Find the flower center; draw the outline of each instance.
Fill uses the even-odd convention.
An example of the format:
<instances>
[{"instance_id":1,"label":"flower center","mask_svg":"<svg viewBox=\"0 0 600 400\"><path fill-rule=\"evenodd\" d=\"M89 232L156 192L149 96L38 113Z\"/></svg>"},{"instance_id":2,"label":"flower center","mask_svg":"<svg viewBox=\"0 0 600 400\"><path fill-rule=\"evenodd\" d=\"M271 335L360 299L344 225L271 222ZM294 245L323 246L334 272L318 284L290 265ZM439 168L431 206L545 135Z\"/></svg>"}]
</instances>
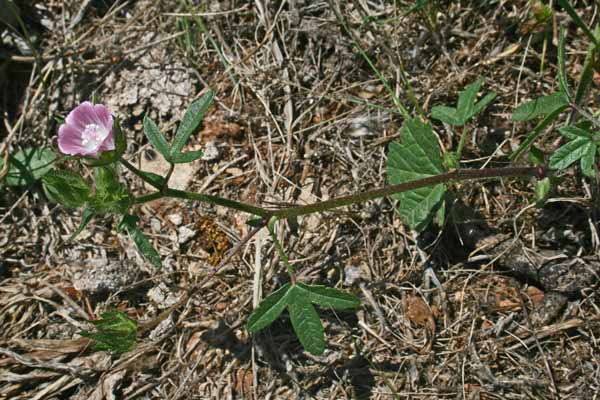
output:
<instances>
[{"instance_id":1,"label":"flower center","mask_svg":"<svg viewBox=\"0 0 600 400\"><path fill-rule=\"evenodd\" d=\"M89 150L96 150L102 143L105 140L109 133L103 126L91 123L87 125L82 133L82 146Z\"/></svg>"}]
</instances>

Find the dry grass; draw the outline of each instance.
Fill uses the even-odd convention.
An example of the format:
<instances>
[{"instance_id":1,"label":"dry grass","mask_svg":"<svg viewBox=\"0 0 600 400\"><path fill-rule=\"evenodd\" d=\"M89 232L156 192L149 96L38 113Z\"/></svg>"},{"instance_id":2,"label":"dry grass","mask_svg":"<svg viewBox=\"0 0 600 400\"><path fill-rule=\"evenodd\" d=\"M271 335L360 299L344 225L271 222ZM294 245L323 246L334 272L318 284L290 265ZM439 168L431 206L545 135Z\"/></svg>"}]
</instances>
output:
<instances>
[{"instance_id":1,"label":"dry grass","mask_svg":"<svg viewBox=\"0 0 600 400\"><path fill-rule=\"evenodd\" d=\"M321 311L329 348L322 358L303 353L286 316L252 338L243 324L261 294L269 294L286 279L269 237L259 232L224 269L188 297L182 295L210 275L229 249L249 233L245 214L199 204L161 199L137 210L166 267L156 272L142 260L127 237L117 234L111 217L96 219L73 244L65 241L79 224L80 212L50 204L39 187L1 189L0 196L0 398L21 399L361 398L590 399L600 394L600 332L597 189L574 174L564 180L545 209L530 207L531 182L508 180L458 185L453 218L442 230L431 229L417 237L401 224L389 199L301 219L298 231L288 226L279 233L302 279L352 291L363 299L358 312ZM184 7L184 1L46 2L25 19L38 33L41 62L8 48L8 61L0 61L2 138L11 150L27 146L54 146L58 118L79 102L96 95L120 117L129 139L128 159L149 170L160 170L160 162L140 131L145 112L171 133L187 105L211 87L218 97L193 145L211 150L213 158L180 169L177 185L257 204L309 203L384 185L386 144L395 139L403 119L384 85L357 50L358 43L389 83L402 104L412 110L405 81L427 113L433 105L454 103L458 91L481 75L486 78L485 91L495 90L499 97L475 126L466 147L466 167L502 166L530 128L508 122L513 106L556 88L556 52L551 39L545 54L540 33L527 33L529 6L526 0L482 2L466 1L443 4L437 34L431 35L416 15L403 16L404 8L380 1L347 3L318 1L256 2L214 1L203 7ZM127 312L146 328L136 350L118 357L92 350L77 333L104 310L117 309ZM564 259L575 260L589 278L568 294L539 274ZM585 44L565 13L557 12L554 24L569 26L569 74L576 78L583 63ZM440 143L454 149L458 138L438 124ZM581 15L597 18L598 7L590 1L577 7ZM547 152L557 148L556 135L549 133L538 142ZM353 34L346 33L332 9L332 2ZM131 176L125 175L138 193L146 189ZM38 21L44 14L54 29L43 29ZM167 305L182 299L177 308L161 315Z\"/></svg>"}]
</instances>

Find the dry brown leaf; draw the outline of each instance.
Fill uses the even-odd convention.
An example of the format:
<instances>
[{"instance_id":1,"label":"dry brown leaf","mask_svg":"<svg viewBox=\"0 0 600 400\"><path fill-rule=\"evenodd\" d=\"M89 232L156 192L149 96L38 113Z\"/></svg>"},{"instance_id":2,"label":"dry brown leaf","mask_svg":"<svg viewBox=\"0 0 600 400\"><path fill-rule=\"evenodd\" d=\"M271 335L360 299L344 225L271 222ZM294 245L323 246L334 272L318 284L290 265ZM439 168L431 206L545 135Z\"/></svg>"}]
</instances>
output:
<instances>
[{"instance_id":1,"label":"dry brown leaf","mask_svg":"<svg viewBox=\"0 0 600 400\"><path fill-rule=\"evenodd\" d=\"M435 322L430 308L424 301L420 296L409 295L406 299L405 303L406 317L414 324L418 326L428 328L431 333L435 334Z\"/></svg>"},{"instance_id":2,"label":"dry brown leaf","mask_svg":"<svg viewBox=\"0 0 600 400\"><path fill-rule=\"evenodd\" d=\"M235 388L236 391L241 398L252 398L253 374L251 369L240 368L236 371Z\"/></svg>"}]
</instances>

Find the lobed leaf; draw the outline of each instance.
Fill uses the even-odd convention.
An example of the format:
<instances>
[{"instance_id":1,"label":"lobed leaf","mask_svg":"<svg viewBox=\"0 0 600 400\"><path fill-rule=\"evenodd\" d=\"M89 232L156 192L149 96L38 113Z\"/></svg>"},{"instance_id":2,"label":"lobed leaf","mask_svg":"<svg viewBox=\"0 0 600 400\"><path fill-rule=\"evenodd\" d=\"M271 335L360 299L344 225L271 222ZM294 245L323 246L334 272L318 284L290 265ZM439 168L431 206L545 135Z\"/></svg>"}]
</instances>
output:
<instances>
[{"instance_id":1,"label":"lobed leaf","mask_svg":"<svg viewBox=\"0 0 600 400\"><path fill-rule=\"evenodd\" d=\"M175 159L181 152L181 151L191 135L196 129L202 120L206 112L212 103L214 96L214 91L210 91L204 95L197 101L191 104L187 110L179 126L171 147L171 156Z\"/></svg>"},{"instance_id":2,"label":"lobed leaf","mask_svg":"<svg viewBox=\"0 0 600 400\"><path fill-rule=\"evenodd\" d=\"M468 119L472 116L474 109L475 102L477 97L477 94L483 83L483 79L480 78L468 86L462 91L459 92L459 96L457 104L457 114L463 125L467 122Z\"/></svg>"},{"instance_id":3,"label":"lobed leaf","mask_svg":"<svg viewBox=\"0 0 600 400\"><path fill-rule=\"evenodd\" d=\"M346 309L355 308L360 305L360 300L353 294L343 292L336 289L327 287L320 285L307 285L303 283L297 283L295 289L298 293L302 293L310 302L317 304L323 307L330 307L336 309Z\"/></svg>"},{"instance_id":4,"label":"lobed leaf","mask_svg":"<svg viewBox=\"0 0 600 400\"><path fill-rule=\"evenodd\" d=\"M171 156L173 157L171 162L176 163L188 163L196 160L201 158L203 156L203 152L201 151L188 151L190 152L181 153Z\"/></svg>"},{"instance_id":5,"label":"lobed leaf","mask_svg":"<svg viewBox=\"0 0 600 400\"><path fill-rule=\"evenodd\" d=\"M88 321L96 327L96 332L81 331L79 334L84 337L90 338L96 342L95 347L96 350L108 350L118 354L132 350L135 345L137 332L137 323L125 314L119 311L111 311L102 313L100 320Z\"/></svg>"},{"instance_id":6,"label":"lobed leaf","mask_svg":"<svg viewBox=\"0 0 600 400\"><path fill-rule=\"evenodd\" d=\"M488 93L480 102L476 102L477 95L483 83L483 79L480 78L460 92L456 108L444 106L437 106L432 108L432 117L450 125L461 126L465 125L469 120L483 111L496 97L496 93Z\"/></svg>"},{"instance_id":7,"label":"lobed leaf","mask_svg":"<svg viewBox=\"0 0 600 400\"><path fill-rule=\"evenodd\" d=\"M126 185L119 181L116 166L115 164L100 166L95 168L95 186L96 190L93 197L90 198L88 205L94 212L101 213L125 214L133 203L133 197Z\"/></svg>"},{"instance_id":8,"label":"lobed leaf","mask_svg":"<svg viewBox=\"0 0 600 400\"><path fill-rule=\"evenodd\" d=\"M164 136L160 131L156 124L147 116L145 116L143 121L144 129L144 133L150 142L154 147L167 161L171 162L170 147L166 140Z\"/></svg>"},{"instance_id":9,"label":"lobed leaf","mask_svg":"<svg viewBox=\"0 0 600 400\"><path fill-rule=\"evenodd\" d=\"M41 178L52 169L53 164L57 157L55 153L49 149L43 148L26 148L9 156L8 160L9 166L8 172L4 180L8 186L25 186L33 184L37 180ZM3 161L0 156L0 171L3 167Z\"/></svg>"},{"instance_id":10,"label":"lobed leaf","mask_svg":"<svg viewBox=\"0 0 600 400\"><path fill-rule=\"evenodd\" d=\"M521 122L530 120L542 116L550 115L554 113L558 110L561 110L569 104L569 100L565 94L559 92L549 95L540 97L534 100L525 103L516 108L512 116L512 120Z\"/></svg>"},{"instance_id":11,"label":"lobed leaf","mask_svg":"<svg viewBox=\"0 0 600 400\"><path fill-rule=\"evenodd\" d=\"M560 134L570 140L574 140L584 138L592 141L593 133L575 126L568 126L559 128Z\"/></svg>"},{"instance_id":12,"label":"lobed leaf","mask_svg":"<svg viewBox=\"0 0 600 400\"><path fill-rule=\"evenodd\" d=\"M595 148L595 144L589 138L579 138L569 142L558 149L556 151L549 159L549 167L552 169L561 170L565 169L578 160L585 156L590 151L590 147Z\"/></svg>"},{"instance_id":13,"label":"lobed leaf","mask_svg":"<svg viewBox=\"0 0 600 400\"><path fill-rule=\"evenodd\" d=\"M305 350L314 355L322 355L325 348L325 339L324 330L319 317L313 305L304 297L302 292L298 291L298 287L296 286L291 289L293 291L288 308L292 325L295 332L300 342Z\"/></svg>"},{"instance_id":14,"label":"lobed leaf","mask_svg":"<svg viewBox=\"0 0 600 400\"><path fill-rule=\"evenodd\" d=\"M521 144L516 151L512 153L509 157L510 160L513 160L519 157L522 152L526 150L535 140L548 125L550 125L567 106L567 105L559 108L545 117L541 122L537 124L535 128L528 134L525 140Z\"/></svg>"},{"instance_id":15,"label":"lobed leaf","mask_svg":"<svg viewBox=\"0 0 600 400\"><path fill-rule=\"evenodd\" d=\"M406 120L402 128L401 143L390 143L387 166L389 183L398 184L439 174L444 172L436 138L430 125L424 123L417 119ZM399 213L403 222L413 229L423 230L430 221L432 211L441 204L445 191L445 187L442 183L433 187L426 187L397 194L392 196L400 201Z\"/></svg>"},{"instance_id":16,"label":"lobed leaf","mask_svg":"<svg viewBox=\"0 0 600 400\"><path fill-rule=\"evenodd\" d=\"M467 119L469 119L481 113L497 96L498 95L494 92L490 92L480 101L474 105L474 107L472 113Z\"/></svg>"},{"instance_id":17,"label":"lobed leaf","mask_svg":"<svg viewBox=\"0 0 600 400\"><path fill-rule=\"evenodd\" d=\"M583 68L576 91L574 103L580 105L582 104L591 85L593 81L594 71L594 64L595 56L598 52L598 46L593 44L589 46L583 66ZM600 24L597 24L596 28L594 33L597 38L600 38Z\"/></svg>"},{"instance_id":18,"label":"lobed leaf","mask_svg":"<svg viewBox=\"0 0 600 400\"><path fill-rule=\"evenodd\" d=\"M135 243L137 248L145 259L151 263L155 268L161 268L162 266L160 255L150 242L147 236L141 231L137 225L139 219L137 216L129 215L124 215L122 220L119 226L119 230L126 230Z\"/></svg>"},{"instance_id":19,"label":"lobed leaf","mask_svg":"<svg viewBox=\"0 0 600 400\"><path fill-rule=\"evenodd\" d=\"M405 192L401 199L398 210L401 220L411 228L419 232L423 231L431 221L433 216L433 212L443 207L443 199L447 188L442 184L436 186L417 189L413 191Z\"/></svg>"},{"instance_id":20,"label":"lobed leaf","mask_svg":"<svg viewBox=\"0 0 600 400\"><path fill-rule=\"evenodd\" d=\"M150 172L138 170L138 173L148 180L149 182L150 180L151 185L158 189L162 188L164 184L164 177L161 176L157 174Z\"/></svg>"},{"instance_id":21,"label":"lobed leaf","mask_svg":"<svg viewBox=\"0 0 600 400\"><path fill-rule=\"evenodd\" d=\"M48 172L43 178L43 187L46 194L51 201L61 204L67 207L76 208L82 206L89 200L90 188L82 176L72 171L57 170Z\"/></svg>"},{"instance_id":22,"label":"lobed leaf","mask_svg":"<svg viewBox=\"0 0 600 400\"><path fill-rule=\"evenodd\" d=\"M455 108L444 106L436 106L432 108L431 113L432 118L436 119L448 124L457 126L461 125L461 120L457 116L457 112Z\"/></svg>"},{"instance_id":23,"label":"lobed leaf","mask_svg":"<svg viewBox=\"0 0 600 400\"><path fill-rule=\"evenodd\" d=\"M561 27L559 35L558 50L558 76L560 91L563 94L569 99L571 98L570 92L569 90L567 76L565 62L565 31L564 27Z\"/></svg>"},{"instance_id":24,"label":"lobed leaf","mask_svg":"<svg viewBox=\"0 0 600 400\"><path fill-rule=\"evenodd\" d=\"M249 318L247 325L248 330L252 333L254 333L262 329L271 324L274 320L278 318L287 305L291 287L292 287L290 283L286 283L286 284L261 301L257 308L252 313Z\"/></svg>"},{"instance_id":25,"label":"lobed leaf","mask_svg":"<svg viewBox=\"0 0 600 400\"><path fill-rule=\"evenodd\" d=\"M589 177L595 177L595 172L594 167L597 149L597 146L592 142L587 148L585 152L581 158L580 164L583 174Z\"/></svg>"}]
</instances>

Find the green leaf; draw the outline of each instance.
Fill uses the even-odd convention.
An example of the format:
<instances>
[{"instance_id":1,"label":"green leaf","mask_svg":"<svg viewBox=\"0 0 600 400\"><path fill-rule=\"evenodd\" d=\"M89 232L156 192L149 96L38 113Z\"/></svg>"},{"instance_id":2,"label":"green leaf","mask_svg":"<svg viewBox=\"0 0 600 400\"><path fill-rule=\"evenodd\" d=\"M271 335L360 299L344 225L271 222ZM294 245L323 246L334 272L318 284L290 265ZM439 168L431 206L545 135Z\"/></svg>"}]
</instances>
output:
<instances>
[{"instance_id":1,"label":"green leaf","mask_svg":"<svg viewBox=\"0 0 600 400\"><path fill-rule=\"evenodd\" d=\"M180 153L176 155L174 155L171 162L176 163L188 163L196 160L201 158L203 156L203 152L201 151L191 151L184 153Z\"/></svg>"},{"instance_id":2,"label":"green leaf","mask_svg":"<svg viewBox=\"0 0 600 400\"><path fill-rule=\"evenodd\" d=\"M540 116L544 116L555 113L559 109L561 110L569 104L568 98L562 93L558 92L553 94L541 97L523 104L516 108L512 116L512 121L527 121L536 118Z\"/></svg>"},{"instance_id":3,"label":"green leaf","mask_svg":"<svg viewBox=\"0 0 600 400\"><path fill-rule=\"evenodd\" d=\"M52 169L53 164L57 157L55 153L49 149L41 148L26 148L8 157L9 169L5 181L8 186L25 186L33 184L37 180L41 178ZM0 156L0 171L3 167L3 161Z\"/></svg>"},{"instance_id":4,"label":"green leaf","mask_svg":"<svg viewBox=\"0 0 600 400\"><path fill-rule=\"evenodd\" d=\"M431 221L432 213L442 206L442 203L446 189L442 183L431 188L430 187L417 189L413 191L408 192L402 197L398 211L403 222L413 229L419 232L423 231Z\"/></svg>"},{"instance_id":5,"label":"green leaf","mask_svg":"<svg viewBox=\"0 0 600 400\"><path fill-rule=\"evenodd\" d=\"M545 117L532 131L521 144L518 149L509 156L509 160L513 160L519 157L522 152L526 150L530 146L546 127L552 123L568 105L564 106L559 108Z\"/></svg>"},{"instance_id":6,"label":"green leaf","mask_svg":"<svg viewBox=\"0 0 600 400\"><path fill-rule=\"evenodd\" d=\"M343 292L336 289L327 287L320 285L307 285L303 283L297 283L296 288L299 293L303 290L303 295L311 302L319 305L323 307L328 307L336 309L347 309L359 307L360 303L359 298L352 294Z\"/></svg>"},{"instance_id":7,"label":"green leaf","mask_svg":"<svg viewBox=\"0 0 600 400\"><path fill-rule=\"evenodd\" d=\"M560 89L560 92L565 95L567 99L570 99L571 97L568 85L565 62L565 31L564 27L561 27L559 35L558 50L558 77Z\"/></svg>"},{"instance_id":8,"label":"green leaf","mask_svg":"<svg viewBox=\"0 0 600 400\"><path fill-rule=\"evenodd\" d=\"M157 174L150 172L138 170L139 174L143 176L149 181L150 181L153 186L159 189L163 187L164 183L164 177L161 176Z\"/></svg>"},{"instance_id":9,"label":"green leaf","mask_svg":"<svg viewBox=\"0 0 600 400\"><path fill-rule=\"evenodd\" d=\"M595 56L598 52L597 47L592 44L588 48L581 75L577 88L574 100L575 104L581 105L585 98L589 88L593 80L594 70L594 64ZM597 24L595 31L595 36L600 38L600 24Z\"/></svg>"},{"instance_id":10,"label":"green leaf","mask_svg":"<svg viewBox=\"0 0 600 400\"><path fill-rule=\"evenodd\" d=\"M191 135L196 129L203 118L206 112L212 103L214 96L214 92L210 91L204 95L197 101L191 104L185 114L179 126L172 144L171 153L172 158L174 159L178 156Z\"/></svg>"},{"instance_id":11,"label":"green leaf","mask_svg":"<svg viewBox=\"0 0 600 400\"><path fill-rule=\"evenodd\" d=\"M588 147L595 147L594 143L589 139L585 138L579 138L569 142L554 152L549 161L549 166L551 169L564 170L576 161L580 159L590 151Z\"/></svg>"},{"instance_id":12,"label":"green leaf","mask_svg":"<svg viewBox=\"0 0 600 400\"><path fill-rule=\"evenodd\" d=\"M246 221L246 224L250 226L255 228L260 227L264 227L264 218L260 217L255 217L257 218L252 218Z\"/></svg>"},{"instance_id":13,"label":"green leaf","mask_svg":"<svg viewBox=\"0 0 600 400\"><path fill-rule=\"evenodd\" d=\"M137 323L128 317L125 313L118 311L103 312L100 320L88 321L96 327L96 332L82 331L78 333L82 336L92 339L96 342L95 347L96 350L108 350L118 354L127 352L131 350L135 347L137 331Z\"/></svg>"},{"instance_id":14,"label":"green leaf","mask_svg":"<svg viewBox=\"0 0 600 400\"><path fill-rule=\"evenodd\" d=\"M444 172L436 138L430 125L424 123L417 119L406 120L401 132L401 143L390 143L387 166L389 183L398 184L437 175ZM410 227L417 230L423 230L430 221L432 211L439 206L445 192L445 187L442 183L433 187L426 187L397 194L392 196L400 201L399 213L402 220Z\"/></svg>"},{"instance_id":15,"label":"green leaf","mask_svg":"<svg viewBox=\"0 0 600 400\"><path fill-rule=\"evenodd\" d=\"M542 207L549 195L551 187L551 182L550 178L546 177L546 178L537 181L535 187L535 198L537 207Z\"/></svg>"},{"instance_id":16,"label":"green leaf","mask_svg":"<svg viewBox=\"0 0 600 400\"><path fill-rule=\"evenodd\" d=\"M457 126L461 125L461 120L457 117L457 113L455 108L444 106L436 106L432 108L431 113L432 118L439 120L447 124Z\"/></svg>"},{"instance_id":17,"label":"green leaf","mask_svg":"<svg viewBox=\"0 0 600 400\"><path fill-rule=\"evenodd\" d=\"M468 119L481 113L497 96L498 95L494 92L490 92L480 101L474 105L472 113L472 115L468 116Z\"/></svg>"},{"instance_id":18,"label":"green leaf","mask_svg":"<svg viewBox=\"0 0 600 400\"><path fill-rule=\"evenodd\" d=\"M597 146L592 142L587 148L587 150L582 156L580 162L581 167L583 174L589 177L595 177L595 171L594 167L596 154L597 150Z\"/></svg>"},{"instance_id":19,"label":"green leaf","mask_svg":"<svg viewBox=\"0 0 600 400\"><path fill-rule=\"evenodd\" d=\"M117 167L114 163L109 165L101 166L95 168L95 186L96 190L93 197L90 198L88 205L94 212L101 213L125 214L133 203L133 197L126 185L118 181Z\"/></svg>"},{"instance_id":20,"label":"green leaf","mask_svg":"<svg viewBox=\"0 0 600 400\"><path fill-rule=\"evenodd\" d=\"M580 128L576 126L568 126L559 128L560 134L570 140L574 140L584 138L592 141L593 133Z\"/></svg>"},{"instance_id":21,"label":"green leaf","mask_svg":"<svg viewBox=\"0 0 600 400\"><path fill-rule=\"evenodd\" d=\"M118 188L120 184L118 177L117 167L113 164L112 165L102 166L97 167L94 169L95 175L95 187L97 192L110 192Z\"/></svg>"},{"instance_id":22,"label":"green leaf","mask_svg":"<svg viewBox=\"0 0 600 400\"><path fill-rule=\"evenodd\" d=\"M154 147L167 161L171 162L170 149L169 145L166 140L164 136L160 131L156 124L147 116L145 116L143 122L144 128L144 132L146 136L150 142Z\"/></svg>"},{"instance_id":23,"label":"green leaf","mask_svg":"<svg viewBox=\"0 0 600 400\"><path fill-rule=\"evenodd\" d=\"M583 30L583 31L594 44L598 47L600 47L600 44L597 39L586 24L582 20L569 3L568 0L558 0L559 5L566 10L569 15L573 20L578 27Z\"/></svg>"},{"instance_id":24,"label":"green leaf","mask_svg":"<svg viewBox=\"0 0 600 400\"><path fill-rule=\"evenodd\" d=\"M43 178L43 188L49 200L63 205L67 207L76 208L84 205L89 199L90 188L82 176L74 172L62 170L49 171Z\"/></svg>"},{"instance_id":25,"label":"green leaf","mask_svg":"<svg viewBox=\"0 0 600 400\"><path fill-rule=\"evenodd\" d=\"M461 119L462 124L465 124L472 114L474 110L474 106L477 96L478 91L483 83L483 79L481 77L465 88L463 91L459 92L459 98L457 104L457 114L460 121Z\"/></svg>"},{"instance_id":26,"label":"green leaf","mask_svg":"<svg viewBox=\"0 0 600 400\"><path fill-rule=\"evenodd\" d=\"M139 219L137 216L129 215L124 215L119 227L120 232L125 229L133 240L138 250L143 256L148 261L156 268L161 268L162 264L160 256L156 249L153 246L146 235L141 231L137 225Z\"/></svg>"},{"instance_id":27,"label":"green leaf","mask_svg":"<svg viewBox=\"0 0 600 400\"><path fill-rule=\"evenodd\" d=\"M483 79L480 78L460 92L456 109L444 106L437 106L432 108L432 118L437 119L448 124L458 126L462 126L485 109L496 97L495 93L488 93L480 102L476 102L477 95L483 83Z\"/></svg>"},{"instance_id":28,"label":"green leaf","mask_svg":"<svg viewBox=\"0 0 600 400\"><path fill-rule=\"evenodd\" d=\"M271 324L274 320L278 318L287 305L291 287L291 283L286 283L285 285L262 300L256 309L252 313L249 318L247 325L247 328L252 334L262 329Z\"/></svg>"},{"instance_id":29,"label":"green leaf","mask_svg":"<svg viewBox=\"0 0 600 400\"><path fill-rule=\"evenodd\" d=\"M443 156L443 163L444 169L449 170L455 169L459 168L460 164L458 157L456 153L457 152L445 152Z\"/></svg>"},{"instance_id":30,"label":"green leaf","mask_svg":"<svg viewBox=\"0 0 600 400\"><path fill-rule=\"evenodd\" d=\"M538 148L534 146L532 146L529 152L528 157L529 161L531 162L533 166L539 166L543 164L544 164L545 158L543 151Z\"/></svg>"},{"instance_id":31,"label":"green leaf","mask_svg":"<svg viewBox=\"0 0 600 400\"><path fill-rule=\"evenodd\" d=\"M314 355L322 355L325 348L325 339L324 330L318 315L314 307L302 293L292 293L291 299L288 309L293 328L300 342L305 350ZM293 287L291 291L295 291L298 287Z\"/></svg>"},{"instance_id":32,"label":"green leaf","mask_svg":"<svg viewBox=\"0 0 600 400\"><path fill-rule=\"evenodd\" d=\"M440 202L438 207L437 205L437 209L435 217L436 219L436 224L439 226L444 226L444 224L446 220L446 204L445 197L447 196L442 196L444 197Z\"/></svg>"},{"instance_id":33,"label":"green leaf","mask_svg":"<svg viewBox=\"0 0 600 400\"><path fill-rule=\"evenodd\" d=\"M71 241L75 239L83 230L89 223L92 219L94 217L95 213L94 211L86 207L83 211L82 216L82 220L79 226L75 232L67 239L67 241Z\"/></svg>"}]
</instances>

